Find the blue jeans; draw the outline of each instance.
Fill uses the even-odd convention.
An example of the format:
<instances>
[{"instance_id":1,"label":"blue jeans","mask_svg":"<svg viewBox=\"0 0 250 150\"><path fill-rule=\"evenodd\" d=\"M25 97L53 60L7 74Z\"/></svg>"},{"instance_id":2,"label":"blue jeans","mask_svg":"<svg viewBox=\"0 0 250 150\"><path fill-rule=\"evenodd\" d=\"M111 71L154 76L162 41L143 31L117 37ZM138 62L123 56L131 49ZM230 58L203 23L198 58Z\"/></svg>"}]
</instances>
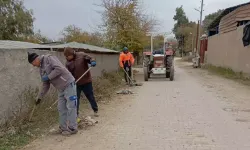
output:
<instances>
[{"instance_id":1,"label":"blue jeans","mask_svg":"<svg viewBox=\"0 0 250 150\"><path fill-rule=\"evenodd\" d=\"M69 84L64 90L60 90L58 96L59 98L58 103L59 119L59 123L62 130L68 130L68 128L73 129L77 129L77 108L77 102L76 85L74 81L73 83Z\"/></svg>"},{"instance_id":2,"label":"blue jeans","mask_svg":"<svg viewBox=\"0 0 250 150\"><path fill-rule=\"evenodd\" d=\"M83 92L88 100L94 112L98 112L98 106L95 99L94 95L93 90L92 82L89 83L88 83L81 85L77 85L77 115L79 115L79 111L80 101L81 92Z\"/></svg>"}]
</instances>

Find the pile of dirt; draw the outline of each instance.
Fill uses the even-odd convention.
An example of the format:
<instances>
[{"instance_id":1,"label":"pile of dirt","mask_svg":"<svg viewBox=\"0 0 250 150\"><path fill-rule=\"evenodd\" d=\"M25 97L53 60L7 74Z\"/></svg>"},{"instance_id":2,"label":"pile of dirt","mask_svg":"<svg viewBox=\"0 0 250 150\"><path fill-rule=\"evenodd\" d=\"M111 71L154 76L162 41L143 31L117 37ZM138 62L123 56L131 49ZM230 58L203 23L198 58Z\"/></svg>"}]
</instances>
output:
<instances>
[{"instance_id":1,"label":"pile of dirt","mask_svg":"<svg viewBox=\"0 0 250 150\"><path fill-rule=\"evenodd\" d=\"M133 94L135 93L130 90L122 90L118 91L115 93L125 95L129 94Z\"/></svg>"}]
</instances>

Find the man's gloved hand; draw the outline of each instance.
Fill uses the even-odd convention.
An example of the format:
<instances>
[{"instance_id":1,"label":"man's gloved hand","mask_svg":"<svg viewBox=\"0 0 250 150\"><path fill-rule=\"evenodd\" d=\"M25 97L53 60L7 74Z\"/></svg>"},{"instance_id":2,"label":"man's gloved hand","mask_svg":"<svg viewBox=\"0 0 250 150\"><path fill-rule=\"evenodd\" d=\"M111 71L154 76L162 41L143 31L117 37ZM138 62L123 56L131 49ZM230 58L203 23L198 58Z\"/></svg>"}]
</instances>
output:
<instances>
[{"instance_id":1,"label":"man's gloved hand","mask_svg":"<svg viewBox=\"0 0 250 150\"><path fill-rule=\"evenodd\" d=\"M35 103L36 105L40 104L41 100L39 97L38 99L36 99Z\"/></svg>"},{"instance_id":2,"label":"man's gloved hand","mask_svg":"<svg viewBox=\"0 0 250 150\"><path fill-rule=\"evenodd\" d=\"M96 61L91 61L91 67L95 67L96 65Z\"/></svg>"},{"instance_id":3,"label":"man's gloved hand","mask_svg":"<svg viewBox=\"0 0 250 150\"><path fill-rule=\"evenodd\" d=\"M45 76L42 76L42 80L43 82L48 81L49 81L49 79L47 75L43 75Z\"/></svg>"}]
</instances>

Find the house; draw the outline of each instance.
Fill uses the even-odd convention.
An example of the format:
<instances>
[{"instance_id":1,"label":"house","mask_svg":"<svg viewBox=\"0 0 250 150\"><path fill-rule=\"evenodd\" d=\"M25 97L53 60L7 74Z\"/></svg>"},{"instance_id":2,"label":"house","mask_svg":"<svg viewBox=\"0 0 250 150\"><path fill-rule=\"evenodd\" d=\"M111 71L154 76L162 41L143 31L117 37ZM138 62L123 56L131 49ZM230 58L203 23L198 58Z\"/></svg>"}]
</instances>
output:
<instances>
[{"instance_id":1,"label":"house","mask_svg":"<svg viewBox=\"0 0 250 150\"><path fill-rule=\"evenodd\" d=\"M243 36L243 30L246 23L250 21L250 2L231 7L226 9L209 25L208 30L208 40L206 56L207 63L216 66L224 67L225 68L229 68L237 72L250 73L250 58L249 60L250 52L250 46L244 47L242 40Z\"/></svg>"},{"instance_id":2,"label":"house","mask_svg":"<svg viewBox=\"0 0 250 150\"><path fill-rule=\"evenodd\" d=\"M241 26L247 23L250 19L250 2L246 3L235 6L228 8L225 9L208 27L208 36L212 36L216 34L226 33L237 29L237 27Z\"/></svg>"},{"instance_id":3,"label":"house","mask_svg":"<svg viewBox=\"0 0 250 150\"><path fill-rule=\"evenodd\" d=\"M57 57L64 65L66 60L63 53L60 51L63 51L64 47L70 47L88 53L95 58L97 62L97 66L91 69L92 77L98 77L102 75L103 71L110 72L117 71L119 67L119 52L112 50L100 47L74 42L62 44L53 44L51 47L51 44L37 44L26 42L4 40L0 40L0 78L1 82L0 93L0 124L5 123L5 119L12 116L12 112L19 111L22 107L24 110L28 101L24 100L30 97L24 95L34 96L36 90L32 90L39 87L41 80L39 76L38 69L29 65L27 57L27 52L35 52L42 55L45 54L52 54ZM23 98L25 99L20 99L20 97Z\"/></svg>"}]
</instances>

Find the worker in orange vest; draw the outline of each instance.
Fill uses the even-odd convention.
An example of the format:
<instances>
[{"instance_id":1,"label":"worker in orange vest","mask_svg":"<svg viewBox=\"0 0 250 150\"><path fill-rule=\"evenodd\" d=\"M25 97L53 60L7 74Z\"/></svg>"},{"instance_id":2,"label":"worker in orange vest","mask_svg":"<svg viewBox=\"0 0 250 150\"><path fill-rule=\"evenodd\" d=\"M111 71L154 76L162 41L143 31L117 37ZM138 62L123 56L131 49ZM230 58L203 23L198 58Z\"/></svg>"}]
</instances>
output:
<instances>
[{"instance_id":1,"label":"worker in orange vest","mask_svg":"<svg viewBox=\"0 0 250 150\"><path fill-rule=\"evenodd\" d=\"M125 80L128 85L129 80L128 82L128 80L127 75L128 74L131 79L131 76L132 72L131 67L134 63L134 59L133 55L129 52L127 47L124 47L123 50L124 51L120 53L119 63L121 68L125 68L123 69L128 73L126 74L127 73L124 73L125 77Z\"/></svg>"}]
</instances>

